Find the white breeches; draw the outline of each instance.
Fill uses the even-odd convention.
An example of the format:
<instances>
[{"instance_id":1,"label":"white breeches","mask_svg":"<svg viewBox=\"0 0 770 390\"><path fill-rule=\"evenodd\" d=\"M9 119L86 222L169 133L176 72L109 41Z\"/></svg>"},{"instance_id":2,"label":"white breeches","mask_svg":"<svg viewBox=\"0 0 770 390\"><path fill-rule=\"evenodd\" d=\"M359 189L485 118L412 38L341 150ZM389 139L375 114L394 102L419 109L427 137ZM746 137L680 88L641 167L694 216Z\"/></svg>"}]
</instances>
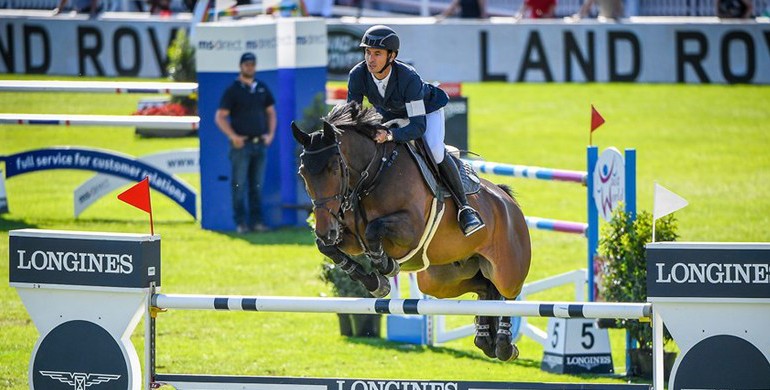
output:
<instances>
[{"instance_id":1,"label":"white breeches","mask_svg":"<svg viewBox=\"0 0 770 390\"><path fill-rule=\"evenodd\" d=\"M426 115L426 130L424 137L426 143L431 152L436 163L440 163L443 161L445 153L445 146L444 142L445 134L445 124L444 109L442 108Z\"/></svg>"}]
</instances>

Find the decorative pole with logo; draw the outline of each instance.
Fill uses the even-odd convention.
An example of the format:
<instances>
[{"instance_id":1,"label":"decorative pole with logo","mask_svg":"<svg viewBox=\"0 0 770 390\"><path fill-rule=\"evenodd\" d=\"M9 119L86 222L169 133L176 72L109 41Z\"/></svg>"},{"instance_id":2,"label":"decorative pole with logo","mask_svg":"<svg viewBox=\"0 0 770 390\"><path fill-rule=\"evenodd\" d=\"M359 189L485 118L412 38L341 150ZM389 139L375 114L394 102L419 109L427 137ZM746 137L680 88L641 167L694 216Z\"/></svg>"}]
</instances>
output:
<instances>
[{"instance_id":1,"label":"decorative pole with logo","mask_svg":"<svg viewBox=\"0 0 770 390\"><path fill-rule=\"evenodd\" d=\"M16 289L40 334L32 352L29 371L29 389L46 390L127 390L140 390L142 386L139 359L130 337L146 308L154 286L160 286L161 277L160 258L160 237L145 234L103 233L25 229L9 231L9 284Z\"/></svg>"}]
</instances>

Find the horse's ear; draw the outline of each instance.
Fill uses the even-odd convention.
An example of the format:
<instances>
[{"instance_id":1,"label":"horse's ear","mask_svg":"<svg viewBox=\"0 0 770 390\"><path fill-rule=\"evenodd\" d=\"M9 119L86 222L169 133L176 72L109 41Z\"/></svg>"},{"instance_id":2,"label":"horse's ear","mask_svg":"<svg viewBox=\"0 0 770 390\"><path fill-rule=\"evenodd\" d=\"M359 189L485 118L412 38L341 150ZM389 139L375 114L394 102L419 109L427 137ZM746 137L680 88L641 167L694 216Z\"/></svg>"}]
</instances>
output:
<instances>
[{"instance_id":1,"label":"horse's ear","mask_svg":"<svg viewBox=\"0 0 770 390\"><path fill-rule=\"evenodd\" d=\"M325 138L329 140L334 140L335 138L335 130L333 126L329 123L327 121L323 121L323 130L324 138Z\"/></svg>"},{"instance_id":2,"label":"horse's ear","mask_svg":"<svg viewBox=\"0 0 770 390\"><path fill-rule=\"evenodd\" d=\"M304 132L298 127L294 121L291 122L292 132L293 136L298 143L305 147L309 146L311 139L309 135Z\"/></svg>"}]
</instances>

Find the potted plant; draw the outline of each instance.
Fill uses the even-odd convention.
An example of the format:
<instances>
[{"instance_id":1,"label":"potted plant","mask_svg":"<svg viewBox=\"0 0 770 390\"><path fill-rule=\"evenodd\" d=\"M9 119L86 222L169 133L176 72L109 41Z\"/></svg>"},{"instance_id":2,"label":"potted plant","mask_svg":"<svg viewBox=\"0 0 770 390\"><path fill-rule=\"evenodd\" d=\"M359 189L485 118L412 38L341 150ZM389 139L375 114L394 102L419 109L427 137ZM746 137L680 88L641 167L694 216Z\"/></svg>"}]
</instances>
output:
<instances>
[{"instance_id":1,"label":"potted plant","mask_svg":"<svg viewBox=\"0 0 770 390\"><path fill-rule=\"evenodd\" d=\"M184 29L179 29L176 34L168 49L168 61L166 69L169 79L175 82L196 82L197 78L195 59L195 49ZM187 96L157 97L139 99L137 111L133 115L187 116L198 116L197 101L197 91ZM137 128L135 133L144 136L172 137L194 135L197 131L193 130L182 132L175 130L154 129L146 128Z\"/></svg>"},{"instance_id":2,"label":"potted plant","mask_svg":"<svg viewBox=\"0 0 770 390\"><path fill-rule=\"evenodd\" d=\"M371 298L373 297L364 286L360 283L351 279L347 274L328 259L327 258L321 266L321 271L320 276L321 280L331 285L332 291L336 297L360 297ZM366 337L380 337L381 333L381 314L338 314L341 335L345 336ZM371 264L365 256L361 256L354 259L355 261L359 262L370 272L372 271Z\"/></svg>"},{"instance_id":3,"label":"potted plant","mask_svg":"<svg viewBox=\"0 0 770 390\"><path fill-rule=\"evenodd\" d=\"M604 300L618 302L645 302L647 298L647 274L645 245L652 241L652 215L645 211L639 212L635 220L622 207L618 207L613 213L611 220L601 228L597 262L602 264L601 279L599 283L599 293ZM653 341L650 323L637 320L612 320L614 327L625 328L630 336L638 342L638 348L627 350L627 358L631 360L629 375L652 378L652 351ZM676 221L673 214L656 220L656 241L674 241L678 238ZM664 358L665 376L667 379L676 356L674 352L666 352ZM672 340L672 336L664 328L664 345Z\"/></svg>"}]
</instances>

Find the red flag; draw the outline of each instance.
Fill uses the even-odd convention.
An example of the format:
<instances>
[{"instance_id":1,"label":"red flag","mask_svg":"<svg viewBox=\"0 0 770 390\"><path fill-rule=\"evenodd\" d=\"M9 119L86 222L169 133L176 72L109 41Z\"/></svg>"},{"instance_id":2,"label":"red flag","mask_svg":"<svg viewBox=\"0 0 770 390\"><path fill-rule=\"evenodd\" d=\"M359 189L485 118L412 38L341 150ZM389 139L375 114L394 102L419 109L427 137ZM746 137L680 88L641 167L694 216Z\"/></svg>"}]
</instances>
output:
<instances>
[{"instance_id":1,"label":"red flag","mask_svg":"<svg viewBox=\"0 0 770 390\"><path fill-rule=\"evenodd\" d=\"M118 199L146 212L150 214L151 235L154 235L154 228L152 218L152 211L150 195L149 177L145 177L145 179L139 182L117 196Z\"/></svg>"},{"instance_id":2,"label":"red flag","mask_svg":"<svg viewBox=\"0 0 770 390\"><path fill-rule=\"evenodd\" d=\"M604 119L600 114L594 107L595 106L591 105L591 132L595 131L600 126L605 123Z\"/></svg>"}]
</instances>

